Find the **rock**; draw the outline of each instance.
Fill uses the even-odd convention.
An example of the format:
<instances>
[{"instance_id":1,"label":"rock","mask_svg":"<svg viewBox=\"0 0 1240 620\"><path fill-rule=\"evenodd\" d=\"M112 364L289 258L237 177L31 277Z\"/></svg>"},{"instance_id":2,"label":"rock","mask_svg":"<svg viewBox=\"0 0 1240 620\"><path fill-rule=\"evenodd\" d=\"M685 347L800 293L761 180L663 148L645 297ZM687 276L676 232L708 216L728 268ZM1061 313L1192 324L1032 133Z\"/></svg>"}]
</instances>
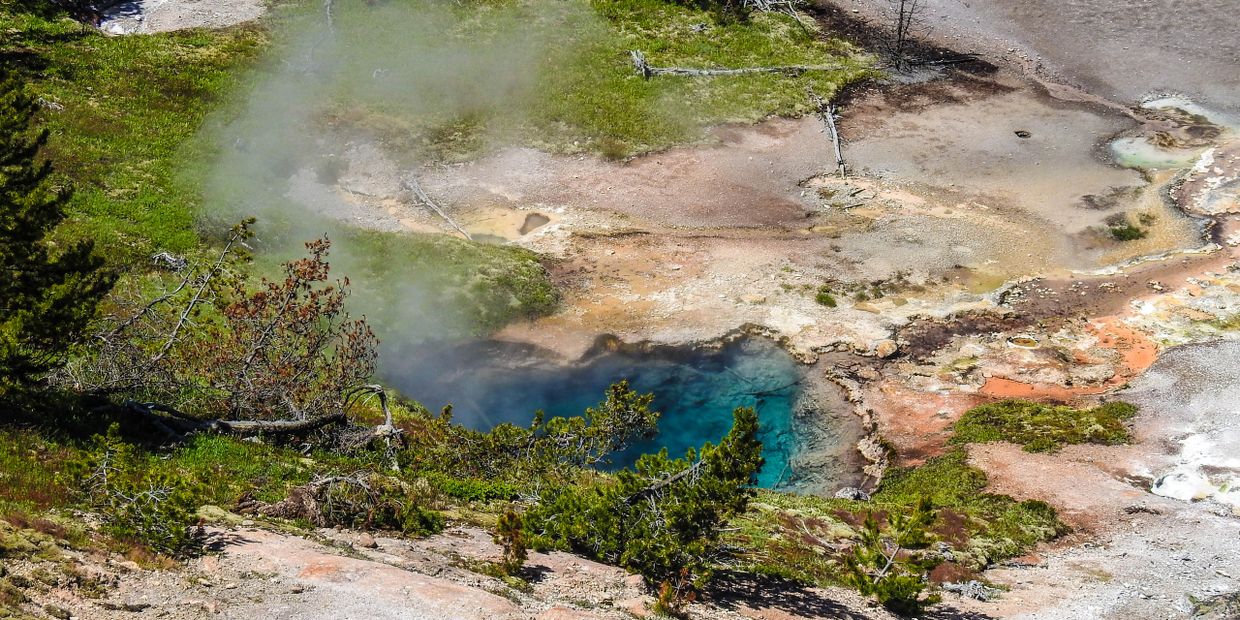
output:
<instances>
[{"instance_id":1,"label":"rock","mask_svg":"<svg viewBox=\"0 0 1240 620\"><path fill-rule=\"evenodd\" d=\"M603 618L594 613L561 605L556 605L546 610L537 616L537 620L585 620Z\"/></svg>"},{"instance_id":2,"label":"rock","mask_svg":"<svg viewBox=\"0 0 1240 620\"><path fill-rule=\"evenodd\" d=\"M70 611L58 606L50 604L48 604L43 607L43 611L54 618L61 620L68 620L73 617Z\"/></svg>"},{"instance_id":3,"label":"rock","mask_svg":"<svg viewBox=\"0 0 1240 620\"><path fill-rule=\"evenodd\" d=\"M629 588L642 589L644 586L644 580L642 576L637 574L626 575L624 579L625 586Z\"/></svg>"},{"instance_id":4,"label":"rock","mask_svg":"<svg viewBox=\"0 0 1240 620\"><path fill-rule=\"evenodd\" d=\"M116 611L124 611L134 613L140 612L151 607L151 604L147 603L119 603L107 601L103 601L99 604L105 609Z\"/></svg>"},{"instance_id":5,"label":"rock","mask_svg":"<svg viewBox=\"0 0 1240 620\"><path fill-rule=\"evenodd\" d=\"M363 533L358 536L356 544L360 547L373 549L379 546L374 537L368 533Z\"/></svg>"},{"instance_id":6,"label":"rock","mask_svg":"<svg viewBox=\"0 0 1240 620\"><path fill-rule=\"evenodd\" d=\"M898 351L898 347L896 343L888 338L877 342L874 346L874 352L881 358L887 358L892 356Z\"/></svg>"},{"instance_id":7,"label":"rock","mask_svg":"<svg viewBox=\"0 0 1240 620\"><path fill-rule=\"evenodd\" d=\"M986 585L976 580L971 580L964 583L946 583L941 586L943 590L950 592L954 592L965 598L969 598L981 601L988 601L1000 595L1002 591L998 589Z\"/></svg>"},{"instance_id":8,"label":"rock","mask_svg":"<svg viewBox=\"0 0 1240 620\"><path fill-rule=\"evenodd\" d=\"M836 491L834 498L861 501L867 501L870 499L870 495L861 489L856 487L844 487Z\"/></svg>"}]
</instances>

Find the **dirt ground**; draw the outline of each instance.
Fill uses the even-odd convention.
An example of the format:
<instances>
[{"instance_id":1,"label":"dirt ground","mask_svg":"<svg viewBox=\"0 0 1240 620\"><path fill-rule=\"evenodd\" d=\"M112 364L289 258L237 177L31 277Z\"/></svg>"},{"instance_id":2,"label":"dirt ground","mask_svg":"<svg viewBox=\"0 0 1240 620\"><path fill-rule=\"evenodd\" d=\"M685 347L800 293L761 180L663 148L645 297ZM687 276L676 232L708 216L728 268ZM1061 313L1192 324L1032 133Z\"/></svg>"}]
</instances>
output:
<instances>
[{"instance_id":1,"label":"dirt ground","mask_svg":"<svg viewBox=\"0 0 1240 620\"><path fill-rule=\"evenodd\" d=\"M1084 0L1065 3L1052 0L998 0L983 2L964 0L921 0L922 11L917 30L921 36L957 51L982 53L990 60L1027 68L1055 82L1078 87L1097 96L1126 105L1149 94L1178 93L1221 109L1240 112L1240 74L1233 69L1240 60L1240 45L1233 34L1240 28L1240 12L1231 0L1149 0L1139 3L1124 3L1107 0ZM873 24L886 24L887 0L861 0L849 4Z\"/></svg>"},{"instance_id":2,"label":"dirt ground","mask_svg":"<svg viewBox=\"0 0 1240 620\"><path fill-rule=\"evenodd\" d=\"M257 19L265 13L267 4L264 0L124 0L103 11L99 26L102 31L112 34L146 34L179 30L190 28L221 28L247 22Z\"/></svg>"}]
</instances>

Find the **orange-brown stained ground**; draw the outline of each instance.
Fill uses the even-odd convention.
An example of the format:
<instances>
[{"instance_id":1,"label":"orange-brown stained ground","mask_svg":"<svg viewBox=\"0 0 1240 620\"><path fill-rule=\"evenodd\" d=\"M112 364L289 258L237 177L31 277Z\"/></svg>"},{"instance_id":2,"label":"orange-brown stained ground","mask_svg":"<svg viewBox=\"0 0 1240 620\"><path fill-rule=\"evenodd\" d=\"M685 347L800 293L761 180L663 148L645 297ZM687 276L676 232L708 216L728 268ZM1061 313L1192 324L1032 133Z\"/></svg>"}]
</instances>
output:
<instances>
[{"instance_id":1,"label":"orange-brown stained ground","mask_svg":"<svg viewBox=\"0 0 1240 620\"><path fill-rule=\"evenodd\" d=\"M874 411L883 436L897 446L899 465L914 465L940 453L951 433L950 426L967 410L988 400L975 394L959 393L944 394L918 391L906 386L898 380L886 379L866 389L865 401Z\"/></svg>"},{"instance_id":2,"label":"orange-brown stained ground","mask_svg":"<svg viewBox=\"0 0 1240 620\"><path fill-rule=\"evenodd\" d=\"M1076 386L1025 383L1002 377L989 377L980 390L981 394L996 398L1013 398L1069 402L1082 396L1101 394L1127 382L1154 363L1158 353L1158 346L1148 336L1123 324L1119 317L1101 317L1091 322L1086 330L1098 338L1098 347L1116 350L1120 355L1121 363L1116 369L1116 374L1109 380L1101 384Z\"/></svg>"}]
</instances>

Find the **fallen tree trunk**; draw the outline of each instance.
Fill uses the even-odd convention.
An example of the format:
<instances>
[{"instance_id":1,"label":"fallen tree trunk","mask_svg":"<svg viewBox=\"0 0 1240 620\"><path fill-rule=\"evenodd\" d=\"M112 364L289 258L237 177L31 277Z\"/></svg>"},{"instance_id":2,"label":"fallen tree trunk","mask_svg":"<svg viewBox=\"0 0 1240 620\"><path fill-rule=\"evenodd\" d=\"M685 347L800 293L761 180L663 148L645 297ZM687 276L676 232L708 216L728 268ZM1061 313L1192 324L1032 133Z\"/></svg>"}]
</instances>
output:
<instances>
[{"instance_id":1,"label":"fallen tree trunk","mask_svg":"<svg viewBox=\"0 0 1240 620\"><path fill-rule=\"evenodd\" d=\"M415 177L410 176L402 179L402 186L413 193L417 199L437 214L447 222L467 239L472 241L472 236L433 201L429 197L422 188Z\"/></svg>"},{"instance_id":2,"label":"fallen tree trunk","mask_svg":"<svg viewBox=\"0 0 1240 620\"><path fill-rule=\"evenodd\" d=\"M269 421L249 420L235 421L215 420L210 423L216 431L245 436L260 434L294 434L318 429L327 426L337 424L346 424L348 420L344 412L338 412L304 420L292 421Z\"/></svg>"},{"instance_id":3,"label":"fallen tree trunk","mask_svg":"<svg viewBox=\"0 0 1240 620\"><path fill-rule=\"evenodd\" d=\"M812 71L833 71L847 68L840 65L797 65L762 67L726 68L705 69L678 67L658 67L650 65L641 51L633 50L630 55L633 64L638 73L647 79L660 75L672 75L696 77L711 76L722 76L767 73L781 73L795 75Z\"/></svg>"},{"instance_id":4,"label":"fallen tree trunk","mask_svg":"<svg viewBox=\"0 0 1240 620\"><path fill-rule=\"evenodd\" d=\"M345 412L338 412L301 420L288 421L199 419L182 413L171 407L159 403L128 401L120 407L125 411L140 416L144 422L174 442L179 442L192 433L203 432L215 432L245 437L262 434L273 435L288 435L311 431L333 425L344 425L349 423Z\"/></svg>"},{"instance_id":5,"label":"fallen tree trunk","mask_svg":"<svg viewBox=\"0 0 1240 620\"><path fill-rule=\"evenodd\" d=\"M828 129L833 145L834 153L837 164L837 170L841 178L845 178L847 173L846 166L842 153L841 141L835 121L836 117L836 109L834 105L828 103L821 97L815 93L811 87L806 90L811 101L815 106L817 113Z\"/></svg>"}]
</instances>

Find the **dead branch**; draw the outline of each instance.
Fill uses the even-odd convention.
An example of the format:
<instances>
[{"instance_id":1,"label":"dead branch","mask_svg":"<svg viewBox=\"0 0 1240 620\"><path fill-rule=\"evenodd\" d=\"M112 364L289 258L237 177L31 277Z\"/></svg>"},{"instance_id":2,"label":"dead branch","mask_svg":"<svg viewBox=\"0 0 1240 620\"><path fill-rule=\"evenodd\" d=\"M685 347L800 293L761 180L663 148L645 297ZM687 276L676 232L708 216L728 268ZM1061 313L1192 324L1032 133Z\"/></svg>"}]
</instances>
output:
<instances>
[{"instance_id":1,"label":"dead branch","mask_svg":"<svg viewBox=\"0 0 1240 620\"><path fill-rule=\"evenodd\" d=\"M377 396L385 418L384 423L376 427L368 432L346 442L348 449L357 449L371 446L377 441L383 441L385 445L385 452L390 462L390 468L394 471L401 471L397 455L398 449L406 446L403 430L394 426L386 391L381 385L374 384L357 387L346 396L346 407L350 406L362 397Z\"/></svg>"},{"instance_id":2,"label":"dead branch","mask_svg":"<svg viewBox=\"0 0 1240 620\"><path fill-rule=\"evenodd\" d=\"M847 173L846 166L842 153L841 141L835 121L837 114L835 106L827 102L811 88L807 88L808 95L818 114L826 126L832 140L838 171L841 178L845 178Z\"/></svg>"},{"instance_id":3,"label":"dead branch","mask_svg":"<svg viewBox=\"0 0 1240 620\"><path fill-rule=\"evenodd\" d=\"M215 432L240 436L298 434L333 425L345 425L348 421L344 412L332 413L304 420L282 421L204 419L195 418L164 404L153 402L127 401L121 405L121 409L141 417L144 423L159 431L174 443L179 443L188 435L201 432Z\"/></svg>"},{"instance_id":4,"label":"dead branch","mask_svg":"<svg viewBox=\"0 0 1240 620\"><path fill-rule=\"evenodd\" d=\"M631 505L644 498L652 498L656 495L663 489L675 483L688 477L696 477L704 465L704 461L700 459L691 466L666 478L657 481L626 498L625 504Z\"/></svg>"},{"instance_id":5,"label":"dead branch","mask_svg":"<svg viewBox=\"0 0 1240 620\"><path fill-rule=\"evenodd\" d=\"M847 69L841 65L797 65L762 67L726 68L703 69L679 67L658 67L650 65L641 51L633 50L630 53L631 60L637 72L647 79L661 75L671 75L695 77L739 75L765 73L780 73L794 75L814 71L833 71Z\"/></svg>"},{"instance_id":6,"label":"dead branch","mask_svg":"<svg viewBox=\"0 0 1240 620\"><path fill-rule=\"evenodd\" d=\"M194 311L200 303L203 303L202 297L207 290L212 279L224 269L234 246L245 238L248 233L248 229L245 225L235 228L229 240L218 256L215 262L202 279L190 300L184 308L166 340L159 350L148 362L152 365L156 364L165 357L176 343L181 330L189 321Z\"/></svg>"},{"instance_id":7,"label":"dead branch","mask_svg":"<svg viewBox=\"0 0 1240 620\"><path fill-rule=\"evenodd\" d=\"M424 204L447 222L467 239L472 241L472 236L461 226L435 203L424 191L415 177L409 176L401 180L402 187L412 192L419 202Z\"/></svg>"},{"instance_id":8,"label":"dead branch","mask_svg":"<svg viewBox=\"0 0 1240 620\"><path fill-rule=\"evenodd\" d=\"M319 429L326 426L338 424L343 425L348 422L346 415L342 412L337 412L303 420L278 420L274 421L252 420L229 421L225 420L216 420L209 422L210 426L221 432L244 436L263 434L279 435L288 434L296 434Z\"/></svg>"}]
</instances>

